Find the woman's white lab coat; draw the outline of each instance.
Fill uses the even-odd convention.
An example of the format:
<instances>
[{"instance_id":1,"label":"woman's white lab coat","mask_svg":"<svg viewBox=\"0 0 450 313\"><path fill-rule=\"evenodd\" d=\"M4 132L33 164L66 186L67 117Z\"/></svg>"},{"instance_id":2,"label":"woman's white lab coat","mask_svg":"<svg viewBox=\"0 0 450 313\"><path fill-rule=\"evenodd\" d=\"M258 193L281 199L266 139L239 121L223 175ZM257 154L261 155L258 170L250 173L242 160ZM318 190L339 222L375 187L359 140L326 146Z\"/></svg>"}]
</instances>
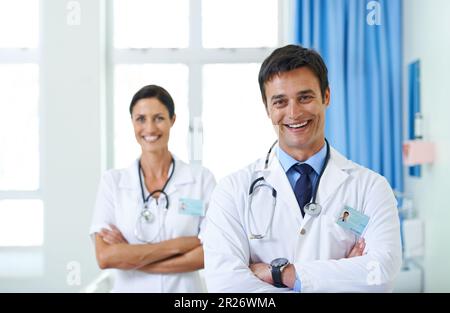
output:
<instances>
[{"instance_id":1,"label":"woman's white lab coat","mask_svg":"<svg viewBox=\"0 0 450 313\"><path fill-rule=\"evenodd\" d=\"M137 219L143 207L143 203L138 174L138 165L137 160L128 168L117 170L109 170L103 175L98 192L90 234L94 234L110 224L116 225L130 244L142 244L135 236L135 228ZM175 157L175 170L171 179L166 188L170 206L166 214L165 222L161 232L151 232L158 235L157 242L184 236L197 236L203 225L204 217L195 216L179 213L179 198L202 199L206 205L215 186L215 180L211 172L202 167L189 165ZM202 286L198 271L193 272L170 274L151 274L133 270L116 270L113 292L203 292ZM162 219L164 208L157 209L154 205L152 209L156 216L156 222L150 226L155 228Z\"/></svg>"},{"instance_id":2,"label":"woman's white lab coat","mask_svg":"<svg viewBox=\"0 0 450 313\"><path fill-rule=\"evenodd\" d=\"M303 218L291 186L284 171L277 158L273 155L267 171L263 171L264 159L259 160L240 171L227 177L218 185L213 193L207 215L207 226L203 234L205 257L205 275L208 291L213 292L288 292L287 288L276 288L258 279L249 269L249 263L262 262L269 264L275 258L284 257L293 263L300 278L302 292L382 292L391 290L393 281L401 266L401 248L399 222L396 199L386 179L379 175L348 160L331 148L331 157L321 180L316 202L322 205L322 212L317 218L307 215ZM249 240L248 213L248 195L251 182L263 174L266 181L277 190L277 199L273 222L269 238L260 240ZM356 235L335 223L345 205L368 215L370 219L363 236L366 241L365 255L359 257L345 258L357 241ZM258 188L259 192L255 195L252 210L255 220L252 232L263 233L270 219L272 198L269 189Z\"/></svg>"}]
</instances>

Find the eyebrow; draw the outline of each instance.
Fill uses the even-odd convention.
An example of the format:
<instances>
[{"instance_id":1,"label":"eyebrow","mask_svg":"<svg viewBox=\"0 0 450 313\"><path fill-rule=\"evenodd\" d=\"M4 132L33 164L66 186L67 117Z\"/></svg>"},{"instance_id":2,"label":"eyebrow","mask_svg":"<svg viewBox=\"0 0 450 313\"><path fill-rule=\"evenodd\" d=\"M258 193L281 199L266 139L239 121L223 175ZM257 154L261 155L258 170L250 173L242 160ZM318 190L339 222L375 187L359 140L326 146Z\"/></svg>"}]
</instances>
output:
<instances>
[{"instance_id":1,"label":"eyebrow","mask_svg":"<svg viewBox=\"0 0 450 313\"><path fill-rule=\"evenodd\" d=\"M162 112L159 112L152 114L151 117L164 116L164 113ZM133 116L137 117L141 117L141 116L145 117L148 115L144 113L137 113Z\"/></svg>"},{"instance_id":2,"label":"eyebrow","mask_svg":"<svg viewBox=\"0 0 450 313\"><path fill-rule=\"evenodd\" d=\"M297 96L308 94L312 94L315 95L315 94L314 90L310 89L306 89L308 90L304 90L297 93Z\"/></svg>"},{"instance_id":3,"label":"eyebrow","mask_svg":"<svg viewBox=\"0 0 450 313\"><path fill-rule=\"evenodd\" d=\"M308 94L312 94L315 95L316 93L311 89L306 89L308 90L303 90L297 93L296 96L300 96ZM271 101L278 100L286 97L287 96L283 94L279 94L271 97Z\"/></svg>"},{"instance_id":4,"label":"eyebrow","mask_svg":"<svg viewBox=\"0 0 450 313\"><path fill-rule=\"evenodd\" d=\"M285 98L285 95L281 94L277 95L275 95L271 97L271 101L277 100L280 99Z\"/></svg>"}]
</instances>

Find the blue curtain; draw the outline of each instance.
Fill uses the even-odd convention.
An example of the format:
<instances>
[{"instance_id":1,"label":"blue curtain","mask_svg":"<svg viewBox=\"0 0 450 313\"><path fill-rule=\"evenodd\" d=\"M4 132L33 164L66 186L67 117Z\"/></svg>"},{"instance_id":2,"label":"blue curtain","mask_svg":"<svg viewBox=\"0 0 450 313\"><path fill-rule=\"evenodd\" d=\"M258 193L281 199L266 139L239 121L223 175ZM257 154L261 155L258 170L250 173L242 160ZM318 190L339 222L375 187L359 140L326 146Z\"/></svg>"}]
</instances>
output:
<instances>
[{"instance_id":1,"label":"blue curtain","mask_svg":"<svg viewBox=\"0 0 450 313\"><path fill-rule=\"evenodd\" d=\"M334 147L353 161L372 169L386 177L394 189L403 192L402 137L402 0L381 0L377 1L361 0L297 0L297 42L306 47L314 48L323 56L328 67L331 92L331 104L327 113L326 135ZM375 13L372 7L368 7L374 3L379 7L379 25L368 22L368 15Z\"/></svg>"}]
</instances>

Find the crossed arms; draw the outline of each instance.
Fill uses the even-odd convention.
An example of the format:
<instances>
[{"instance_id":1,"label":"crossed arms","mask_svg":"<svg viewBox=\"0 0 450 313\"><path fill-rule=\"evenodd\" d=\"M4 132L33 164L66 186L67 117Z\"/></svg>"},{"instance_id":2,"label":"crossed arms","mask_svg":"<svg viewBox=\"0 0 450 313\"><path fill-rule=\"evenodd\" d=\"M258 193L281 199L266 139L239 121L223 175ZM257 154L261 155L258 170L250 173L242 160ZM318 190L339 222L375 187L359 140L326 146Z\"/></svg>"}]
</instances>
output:
<instances>
[{"instance_id":1,"label":"crossed arms","mask_svg":"<svg viewBox=\"0 0 450 313\"><path fill-rule=\"evenodd\" d=\"M199 239L195 236L187 237L181 237L152 244L129 244L117 227L110 225L111 230L103 228L100 232L96 233L95 238L96 257L98 264L101 269L113 268L125 270L137 270L149 273L178 273L194 271L203 268L204 264L203 259L203 249Z\"/></svg>"}]
</instances>

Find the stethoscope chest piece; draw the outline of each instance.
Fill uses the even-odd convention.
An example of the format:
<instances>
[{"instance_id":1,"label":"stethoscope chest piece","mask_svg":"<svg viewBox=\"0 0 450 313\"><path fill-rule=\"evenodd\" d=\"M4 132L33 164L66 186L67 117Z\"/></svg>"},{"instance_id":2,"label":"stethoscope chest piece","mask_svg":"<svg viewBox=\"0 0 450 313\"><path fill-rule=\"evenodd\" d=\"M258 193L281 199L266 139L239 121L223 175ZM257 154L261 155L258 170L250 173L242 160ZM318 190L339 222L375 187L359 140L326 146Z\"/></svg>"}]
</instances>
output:
<instances>
[{"instance_id":1,"label":"stethoscope chest piece","mask_svg":"<svg viewBox=\"0 0 450 313\"><path fill-rule=\"evenodd\" d=\"M143 211L142 209L141 215L141 219L146 222L149 223L153 222L154 218L154 214L147 208L149 207L145 207Z\"/></svg>"},{"instance_id":2,"label":"stethoscope chest piece","mask_svg":"<svg viewBox=\"0 0 450 313\"><path fill-rule=\"evenodd\" d=\"M314 217L320 215L322 208L320 204L311 202L305 205L304 209L305 213L309 215Z\"/></svg>"}]
</instances>

